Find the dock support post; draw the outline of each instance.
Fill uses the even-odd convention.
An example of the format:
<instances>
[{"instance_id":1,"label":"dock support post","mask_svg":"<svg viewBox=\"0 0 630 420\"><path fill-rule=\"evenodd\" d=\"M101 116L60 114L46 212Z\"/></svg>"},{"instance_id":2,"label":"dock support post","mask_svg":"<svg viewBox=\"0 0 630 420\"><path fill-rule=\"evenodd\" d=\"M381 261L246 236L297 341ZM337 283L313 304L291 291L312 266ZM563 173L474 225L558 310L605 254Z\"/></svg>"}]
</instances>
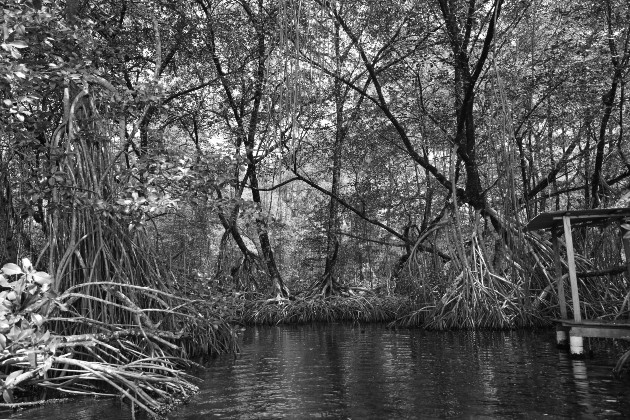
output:
<instances>
[{"instance_id":1,"label":"dock support post","mask_svg":"<svg viewBox=\"0 0 630 420\"><path fill-rule=\"evenodd\" d=\"M620 228L623 246L626 259L626 268L627 280L630 280L630 224L628 219L624 219L620 225Z\"/></svg>"},{"instance_id":2,"label":"dock support post","mask_svg":"<svg viewBox=\"0 0 630 420\"><path fill-rule=\"evenodd\" d=\"M557 326L556 329L556 336L557 348L564 349L568 349L569 347L569 334L567 329L561 326Z\"/></svg>"},{"instance_id":3,"label":"dock support post","mask_svg":"<svg viewBox=\"0 0 630 420\"><path fill-rule=\"evenodd\" d=\"M577 324L582 322L577 279L573 244L572 237L571 222L569 216L563 216L563 224L567 255L567 262L570 282L574 320ZM570 352L572 356L580 357L584 355L583 338L578 336L570 336Z\"/></svg>"},{"instance_id":4,"label":"dock support post","mask_svg":"<svg viewBox=\"0 0 630 420\"><path fill-rule=\"evenodd\" d=\"M584 352L583 337L577 336L570 336L570 353L572 357L576 357L580 358L584 356Z\"/></svg>"},{"instance_id":5,"label":"dock support post","mask_svg":"<svg viewBox=\"0 0 630 420\"><path fill-rule=\"evenodd\" d=\"M557 293L561 319L568 319L564 284L560 254L560 246L558 237L560 233L558 228L552 228L552 240L554 255L554 271L557 288ZM568 329L558 325L556 332L557 346L560 348L569 348L569 338Z\"/></svg>"}]
</instances>

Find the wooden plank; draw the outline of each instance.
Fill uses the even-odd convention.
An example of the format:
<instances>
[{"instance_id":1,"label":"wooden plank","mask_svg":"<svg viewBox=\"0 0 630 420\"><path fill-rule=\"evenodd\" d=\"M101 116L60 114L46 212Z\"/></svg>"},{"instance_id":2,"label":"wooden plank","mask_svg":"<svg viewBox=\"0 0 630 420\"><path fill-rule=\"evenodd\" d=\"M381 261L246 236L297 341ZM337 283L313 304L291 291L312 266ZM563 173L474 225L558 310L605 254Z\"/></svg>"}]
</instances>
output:
<instances>
[{"instance_id":1,"label":"wooden plank","mask_svg":"<svg viewBox=\"0 0 630 420\"><path fill-rule=\"evenodd\" d=\"M582 321L579 297L578 285L576 273L575 258L572 237L571 224L571 220L569 216L564 216L563 220L565 241L567 250L567 262L570 282L573 307L574 319L577 323Z\"/></svg>"},{"instance_id":2,"label":"wooden plank","mask_svg":"<svg viewBox=\"0 0 630 420\"><path fill-rule=\"evenodd\" d=\"M578 323L572 320L566 319L554 319L554 321L564 326L569 327L577 326L590 327L601 327L620 328L624 328L630 330L630 322L626 320L616 320L594 319L585 319Z\"/></svg>"},{"instance_id":3,"label":"wooden plank","mask_svg":"<svg viewBox=\"0 0 630 420\"><path fill-rule=\"evenodd\" d=\"M553 228L561 224L563 217L570 217L575 226L580 225L609 224L624 217L630 217L630 208L612 208L608 209L566 210L541 213L535 217L526 225L525 230L529 231Z\"/></svg>"},{"instance_id":4,"label":"wooden plank","mask_svg":"<svg viewBox=\"0 0 630 420\"><path fill-rule=\"evenodd\" d=\"M602 276L615 275L622 274L628 270L628 266L625 265L621 266L617 266L602 270L598 270L579 272L577 273L577 277L580 278L598 277Z\"/></svg>"},{"instance_id":5,"label":"wooden plank","mask_svg":"<svg viewBox=\"0 0 630 420\"><path fill-rule=\"evenodd\" d=\"M558 324L557 328L566 329L568 330L570 336L582 337L605 338L630 338L630 322L626 321L612 320L584 320L578 323L574 321L563 319L557 319Z\"/></svg>"},{"instance_id":6,"label":"wooden plank","mask_svg":"<svg viewBox=\"0 0 630 420\"><path fill-rule=\"evenodd\" d=\"M630 328L618 328L586 326L575 326L570 328L569 335L572 336L581 337L604 338L614 338L618 339L625 338L630 338Z\"/></svg>"},{"instance_id":7,"label":"wooden plank","mask_svg":"<svg viewBox=\"0 0 630 420\"><path fill-rule=\"evenodd\" d=\"M588 215L571 214L570 212L564 215L553 216L552 219L553 220L561 221L565 217L570 217L573 222L581 220L591 220L595 222L600 222L598 221L614 218L624 217L622 215L614 214L606 214L598 215L586 214Z\"/></svg>"},{"instance_id":8,"label":"wooden plank","mask_svg":"<svg viewBox=\"0 0 630 420\"><path fill-rule=\"evenodd\" d=\"M567 319L568 315L567 314L566 300L564 288L564 281L562 273L562 266L560 258L560 249L558 237L559 233L558 229L552 229L552 237L554 256L554 261L555 277L557 284L557 291L560 309L561 319Z\"/></svg>"},{"instance_id":9,"label":"wooden plank","mask_svg":"<svg viewBox=\"0 0 630 420\"><path fill-rule=\"evenodd\" d=\"M628 278L630 281L630 232L625 225L629 222L624 220L624 223L621 224L620 227L622 239L626 260L626 264L627 272L629 276Z\"/></svg>"}]
</instances>

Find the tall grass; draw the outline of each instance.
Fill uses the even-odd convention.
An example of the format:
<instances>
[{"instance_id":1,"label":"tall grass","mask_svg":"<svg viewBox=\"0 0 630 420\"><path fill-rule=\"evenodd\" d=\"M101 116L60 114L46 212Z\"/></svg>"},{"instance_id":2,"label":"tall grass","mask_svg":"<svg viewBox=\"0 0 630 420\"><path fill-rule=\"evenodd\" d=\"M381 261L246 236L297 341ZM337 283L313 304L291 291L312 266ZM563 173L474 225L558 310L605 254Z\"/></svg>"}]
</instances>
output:
<instances>
[{"instance_id":1,"label":"tall grass","mask_svg":"<svg viewBox=\"0 0 630 420\"><path fill-rule=\"evenodd\" d=\"M402 297L372 295L368 296L355 296L335 296L308 298L297 298L293 300L276 301L258 300L246 302L243 307L241 322L247 324L302 324L318 322L390 322L397 318L401 312L409 311L412 306L410 299Z\"/></svg>"}]
</instances>

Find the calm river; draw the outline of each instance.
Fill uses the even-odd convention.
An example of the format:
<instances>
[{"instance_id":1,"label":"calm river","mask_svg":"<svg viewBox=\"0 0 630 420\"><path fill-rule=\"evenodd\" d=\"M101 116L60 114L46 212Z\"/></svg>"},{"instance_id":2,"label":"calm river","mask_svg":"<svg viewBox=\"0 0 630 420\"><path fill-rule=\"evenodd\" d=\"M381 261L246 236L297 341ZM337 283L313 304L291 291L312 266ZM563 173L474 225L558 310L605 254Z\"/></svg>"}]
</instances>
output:
<instances>
[{"instance_id":1,"label":"calm river","mask_svg":"<svg viewBox=\"0 0 630 420\"><path fill-rule=\"evenodd\" d=\"M322 325L318 326L251 328L244 333L241 356L217 358L202 375L205 380L201 391L191 402L170 415L169 419L292 419L315 418L350 419L480 418L630 418L630 379L616 380L611 373L615 360L604 355L583 361L573 361L555 347L553 331L523 332L464 332L430 333L414 330L389 330L381 326ZM16 413L8 418L59 420L97 420L129 419L130 415L118 402L85 400L79 402Z\"/></svg>"}]
</instances>

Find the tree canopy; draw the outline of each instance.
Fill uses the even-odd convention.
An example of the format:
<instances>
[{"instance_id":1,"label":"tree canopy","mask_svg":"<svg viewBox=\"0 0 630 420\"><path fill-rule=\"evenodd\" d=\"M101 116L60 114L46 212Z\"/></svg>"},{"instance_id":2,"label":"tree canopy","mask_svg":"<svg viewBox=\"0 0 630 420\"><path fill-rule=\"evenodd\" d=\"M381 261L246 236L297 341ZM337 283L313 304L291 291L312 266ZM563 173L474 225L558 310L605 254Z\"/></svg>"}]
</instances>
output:
<instances>
[{"instance_id":1,"label":"tree canopy","mask_svg":"<svg viewBox=\"0 0 630 420\"><path fill-rule=\"evenodd\" d=\"M629 5L621 1L398 0L394 1L195 0L182 2L109 0L95 4L80 0L62 2L10 0L4 4L3 42L0 51L1 130L0 143L0 264L27 256L54 276L57 291L85 282L117 276L142 279L147 286L190 281L200 288L271 297L276 303L299 295L311 297L374 293L395 294L423 301L435 326L510 326L530 323L533 308L553 310L556 292L547 270L553 250L548 237L521 231L527 221L542 211L622 206L630 172L629 145L626 132L625 83L630 55ZM617 236L609 231L581 232L576 244L585 265L599 266L622 258Z\"/></svg>"}]
</instances>

